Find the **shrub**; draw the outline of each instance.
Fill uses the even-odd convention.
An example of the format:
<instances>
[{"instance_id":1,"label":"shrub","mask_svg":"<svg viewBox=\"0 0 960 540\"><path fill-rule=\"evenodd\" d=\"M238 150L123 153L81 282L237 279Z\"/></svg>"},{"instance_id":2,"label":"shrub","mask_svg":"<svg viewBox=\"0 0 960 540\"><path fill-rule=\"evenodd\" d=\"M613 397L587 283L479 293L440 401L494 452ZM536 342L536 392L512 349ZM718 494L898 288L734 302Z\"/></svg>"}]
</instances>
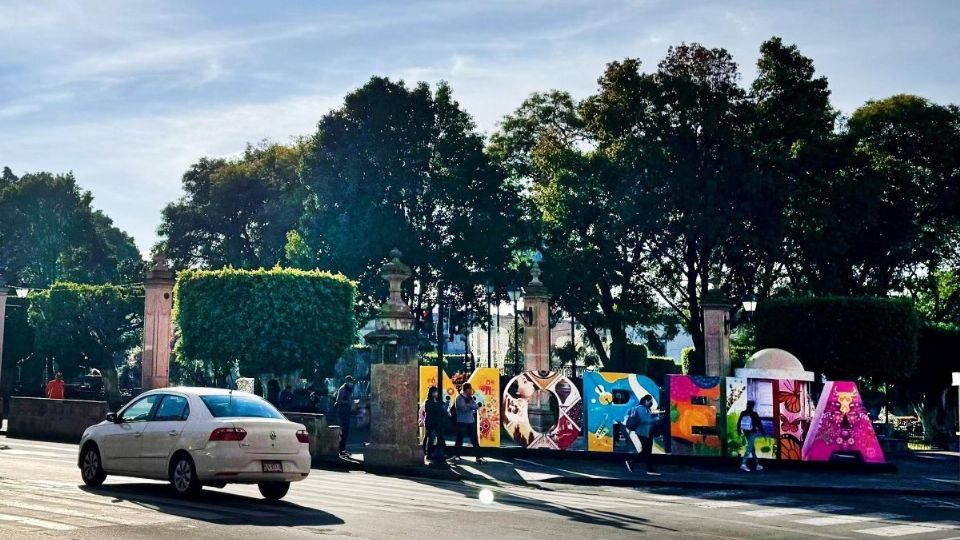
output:
<instances>
[{"instance_id":1,"label":"shrub","mask_svg":"<svg viewBox=\"0 0 960 540\"><path fill-rule=\"evenodd\" d=\"M226 373L236 360L242 373L252 375L284 374L314 369L321 374L330 374L335 362L355 340L356 326L354 314L355 284L343 276L324 272L277 268L269 270L244 270L228 268L214 271L187 270L179 273L174 291L174 320L178 334L175 359L187 370L209 368L218 376Z\"/></svg>"},{"instance_id":2,"label":"shrub","mask_svg":"<svg viewBox=\"0 0 960 540\"><path fill-rule=\"evenodd\" d=\"M904 299L865 297L777 297L760 303L756 313L756 336L758 349L776 347L792 352L804 365L806 369L825 374L830 379L853 379L864 377L880 382L894 382L902 380L913 370L916 360L919 319L911 303Z\"/></svg>"},{"instance_id":3,"label":"shrub","mask_svg":"<svg viewBox=\"0 0 960 540\"><path fill-rule=\"evenodd\" d=\"M690 367L691 357L695 352L695 347L687 347L681 350L681 370L682 374L686 375L690 373Z\"/></svg>"},{"instance_id":4,"label":"shrub","mask_svg":"<svg viewBox=\"0 0 960 540\"><path fill-rule=\"evenodd\" d=\"M666 385L667 375L674 374L680 374L681 368L676 362L674 358L665 356L648 356L646 360L647 364L645 374L663 389Z\"/></svg>"}]
</instances>

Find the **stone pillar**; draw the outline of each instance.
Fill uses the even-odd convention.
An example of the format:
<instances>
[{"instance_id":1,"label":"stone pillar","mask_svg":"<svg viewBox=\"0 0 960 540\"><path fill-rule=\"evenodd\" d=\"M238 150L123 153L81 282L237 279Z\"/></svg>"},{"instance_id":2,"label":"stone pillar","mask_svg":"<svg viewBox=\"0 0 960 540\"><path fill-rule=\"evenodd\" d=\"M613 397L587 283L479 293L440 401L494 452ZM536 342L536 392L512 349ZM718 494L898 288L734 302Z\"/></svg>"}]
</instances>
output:
<instances>
[{"instance_id":1,"label":"stone pillar","mask_svg":"<svg viewBox=\"0 0 960 540\"><path fill-rule=\"evenodd\" d=\"M725 377L731 375L729 318L732 306L719 288L719 280L715 278L705 296L702 303L705 348L704 352L705 368L705 375Z\"/></svg>"},{"instance_id":2,"label":"stone pillar","mask_svg":"<svg viewBox=\"0 0 960 540\"><path fill-rule=\"evenodd\" d=\"M2 273L0 273L0 422L4 416L4 401L7 397L3 395L3 382L2 378L3 366L3 355L5 312L7 298L9 290L5 279Z\"/></svg>"},{"instance_id":3,"label":"stone pillar","mask_svg":"<svg viewBox=\"0 0 960 540\"><path fill-rule=\"evenodd\" d=\"M524 320L524 349L525 371L550 371L550 340L549 317L549 303L551 297L547 289L539 279L541 272L538 265L542 257L538 251L533 260L533 266L531 270L532 279L524 289L524 310L529 316L530 322Z\"/></svg>"},{"instance_id":4,"label":"stone pillar","mask_svg":"<svg viewBox=\"0 0 960 540\"><path fill-rule=\"evenodd\" d=\"M173 337L172 314L174 278L165 258L161 253L157 253L154 258L152 267L148 274L145 282L144 337L142 360L142 387L143 391L169 386L169 366Z\"/></svg>"},{"instance_id":5,"label":"stone pillar","mask_svg":"<svg viewBox=\"0 0 960 540\"><path fill-rule=\"evenodd\" d=\"M422 466L424 455L419 443L418 432L419 368L417 360L419 351L419 337L414 327L414 317L409 307L401 297L401 284L412 275L410 268L400 261L401 254L397 249L390 252L391 261L385 264L380 274L390 285L389 299L381 306L375 329L363 337L372 350L376 361L371 367L371 409L370 442L364 447L364 461L367 466L392 468Z\"/></svg>"}]
</instances>

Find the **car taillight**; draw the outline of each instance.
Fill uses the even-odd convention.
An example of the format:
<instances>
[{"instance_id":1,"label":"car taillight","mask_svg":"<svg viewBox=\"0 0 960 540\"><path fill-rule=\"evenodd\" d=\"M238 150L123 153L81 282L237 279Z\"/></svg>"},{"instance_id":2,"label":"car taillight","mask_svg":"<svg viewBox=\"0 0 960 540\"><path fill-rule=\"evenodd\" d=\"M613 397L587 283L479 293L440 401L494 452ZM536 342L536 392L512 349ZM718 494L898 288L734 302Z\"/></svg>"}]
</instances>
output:
<instances>
[{"instance_id":1,"label":"car taillight","mask_svg":"<svg viewBox=\"0 0 960 540\"><path fill-rule=\"evenodd\" d=\"M309 433L305 430L299 430L296 434L297 439L301 443L309 443Z\"/></svg>"},{"instance_id":2,"label":"car taillight","mask_svg":"<svg viewBox=\"0 0 960 540\"><path fill-rule=\"evenodd\" d=\"M243 428L230 427L216 428L211 434L208 441L241 441L246 437L246 432Z\"/></svg>"}]
</instances>

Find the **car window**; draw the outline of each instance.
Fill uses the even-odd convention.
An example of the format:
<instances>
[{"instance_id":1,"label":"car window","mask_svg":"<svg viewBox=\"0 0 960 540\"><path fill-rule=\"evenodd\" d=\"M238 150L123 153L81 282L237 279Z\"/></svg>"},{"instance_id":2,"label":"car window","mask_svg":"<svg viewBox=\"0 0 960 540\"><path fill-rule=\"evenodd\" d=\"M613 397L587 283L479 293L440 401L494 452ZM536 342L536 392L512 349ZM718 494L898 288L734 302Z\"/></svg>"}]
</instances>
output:
<instances>
[{"instance_id":1,"label":"car window","mask_svg":"<svg viewBox=\"0 0 960 540\"><path fill-rule=\"evenodd\" d=\"M241 394L222 395L214 395L200 396L203 402L214 417L239 417L284 419L283 415L268 402L256 396Z\"/></svg>"},{"instance_id":2,"label":"car window","mask_svg":"<svg viewBox=\"0 0 960 540\"><path fill-rule=\"evenodd\" d=\"M181 396L173 395L164 395L154 415L153 420L158 421L185 420L189 415L189 407L187 399Z\"/></svg>"},{"instance_id":3,"label":"car window","mask_svg":"<svg viewBox=\"0 0 960 540\"><path fill-rule=\"evenodd\" d=\"M153 394L145 397L133 403L121 413L121 419L126 422L134 422L147 420L154 405L161 396L157 394Z\"/></svg>"}]
</instances>

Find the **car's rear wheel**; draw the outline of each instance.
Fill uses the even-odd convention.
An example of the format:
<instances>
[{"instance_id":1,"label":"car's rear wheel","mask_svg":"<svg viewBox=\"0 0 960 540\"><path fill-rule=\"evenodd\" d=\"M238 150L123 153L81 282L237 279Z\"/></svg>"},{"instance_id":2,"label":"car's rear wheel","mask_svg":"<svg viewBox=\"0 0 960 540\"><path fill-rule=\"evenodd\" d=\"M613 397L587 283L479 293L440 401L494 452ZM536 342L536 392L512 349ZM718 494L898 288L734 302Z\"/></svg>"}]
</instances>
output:
<instances>
[{"instance_id":1,"label":"car's rear wheel","mask_svg":"<svg viewBox=\"0 0 960 540\"><path fill-rule=\"evenodd\" d=\"M178 454L174 458L171 464L169 475L170 482L176 494L181 497L187 498L195 496L201 491L202 486L197 476L195 466L191 458L185 454Z\"/></svg>"},{"instance_id":2,"label":"car's rear wheel","mask_svg":"<svg viewBox=\"0 0 960 540\"><path fill-rule=\"evenodd\" d=\"M288 492L290 487L290 482L260 482L258 486L260 492L264 498L274 501L282 499Z\"/></svg>"},{"instance_id":3,"label":"car's rear wheel","mask_svg":"<svg viewBox=\"0 0 960 540\"><path fill-rule=\"evenodd\" d=\"M100 486L104 481L106 477L105 471L103 470L101 458L96 444L89 444L84 449L81 458L81 472L82 478L85 484L92 487Z\"/></svg>"}]
</instances>

